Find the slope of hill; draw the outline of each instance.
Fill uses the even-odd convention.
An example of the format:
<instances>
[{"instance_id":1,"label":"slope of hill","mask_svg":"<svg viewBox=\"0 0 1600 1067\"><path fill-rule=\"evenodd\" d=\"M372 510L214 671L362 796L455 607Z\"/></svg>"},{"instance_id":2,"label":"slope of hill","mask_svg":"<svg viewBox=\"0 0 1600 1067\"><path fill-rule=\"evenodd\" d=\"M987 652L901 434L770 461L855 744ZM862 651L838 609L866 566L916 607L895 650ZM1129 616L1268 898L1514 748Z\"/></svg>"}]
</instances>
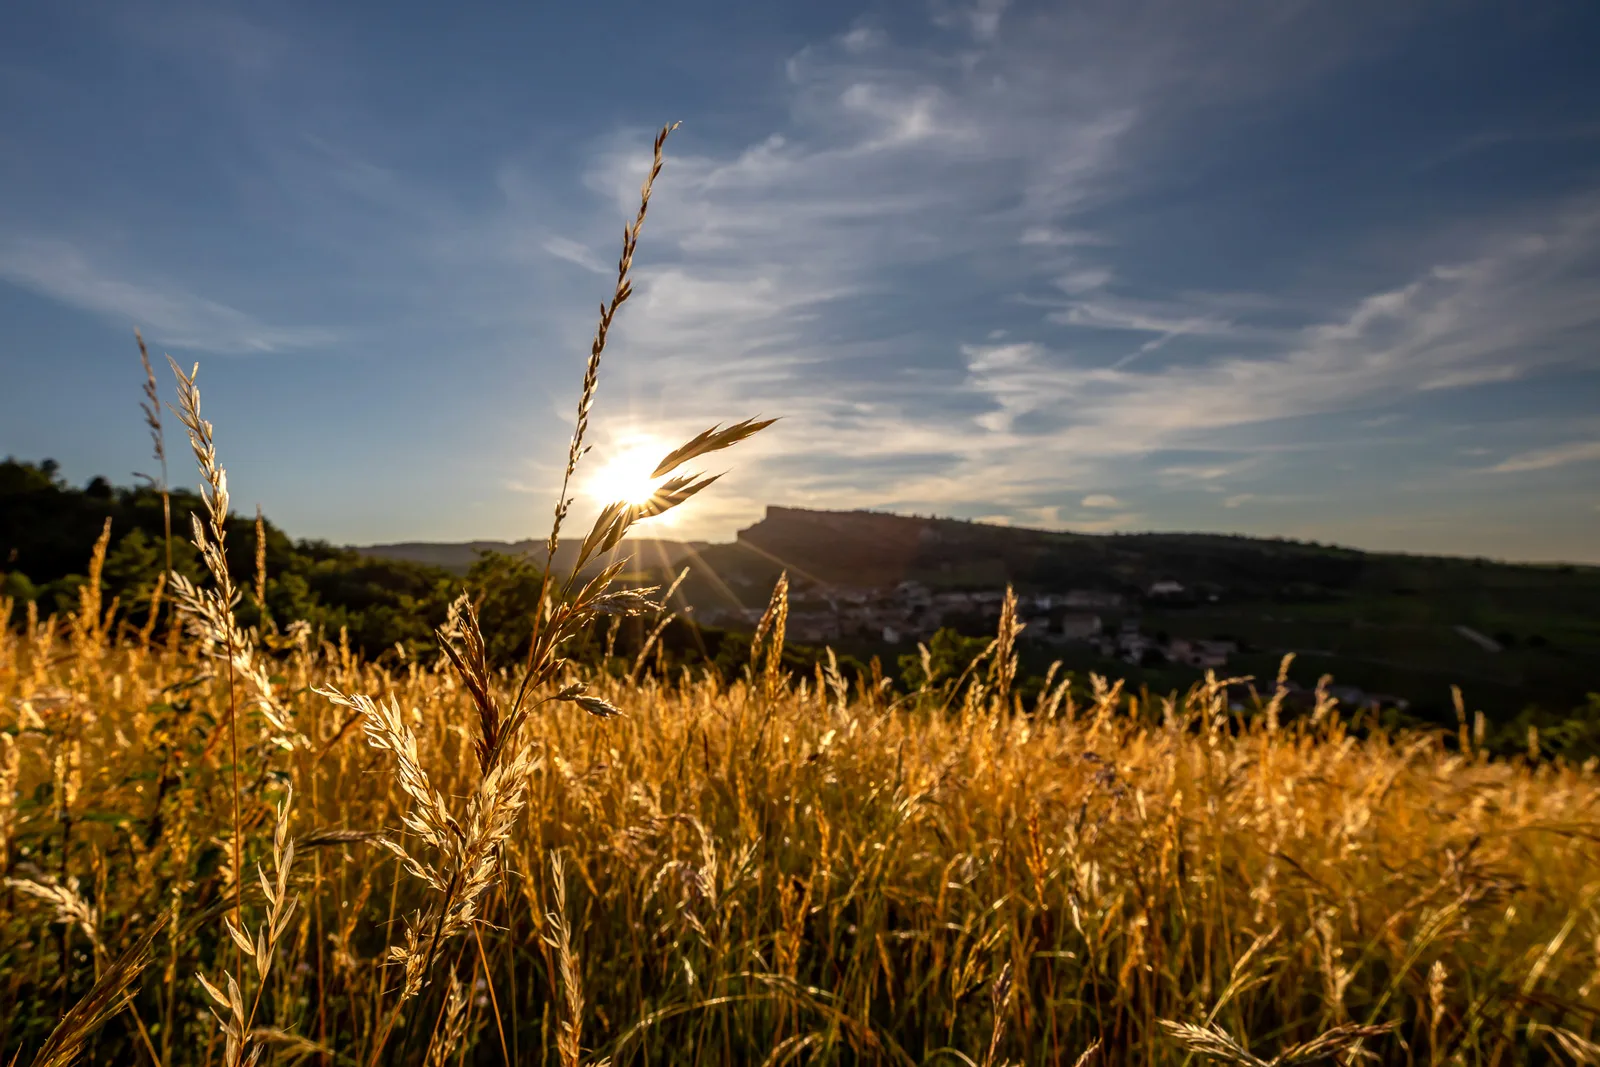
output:
<instances>
[{"instance_id":1,"label":"slope of hill","mask_svg":"<svg viewBox=\"0 0 1600 1067\"><path fill-rule=\"evenodd\" d=\"M829 511L770 506L762 520L739 531L731 544L644 539L627 539L615 553L631 556L640 569L673 569L696 564L711 572L690 580L708 603L750 607L763 605L778 574L787 571L796 590L882 590L910 580L935 589L993 590L1009 584L1024 592L1090 588L1142 599L1157 582L1177 582L1184 590L1159 598L1169 608L1216 602L1319 603L1355 594L1426 606L1397 615L1460 614L1454 623L1493 632L1495 613L1580 616L1600 627L1600 567L1572 564L1519 564L1477 559L1372 552L1311 542L1229 535L1181 533L1086 534L866 511ZM543 541L413 542L353 547L363 556L420 562L463 573L483 551L529 556L543 562ZM556 554L557 570L570 567L578 542L568 539Z\"/></svg>"},{"instance_id":2,"label":"slope of hill","mask_svg":"<svg viewBox=\"0 0 1600 1067\"><path fill-rule=\"evenodd\" d=\"M684 593L703 613L750 611L763 604L779 572L788 572L799 611L820 610L862 590L877 590L883 617L905 647L923 634L900 627L895 587L907 581L933 595L962 590L994 592L1009 584L1024 594L1099 593L1122 606L1098 611L1106 631L1129 626L1157 641L1167 638L1226 639L1240 648L1227 662L1227 672L1271 677L1283 653L1297 653L1296 676L1309 686L1324 672L1349 685L1405 697L1436 716L1449 714L1451 684L1461 684L1473 705L1503 716L1533 702L1563 709L1583 703L1585 693L1600 689L1600 567L1573 565L1523 565L1484 560L1377 553L1311 543L1223 535L1168 533L1090 535L866 512L830 512L774 507L730 543L701 549ZM1051 650L1073 669L1129 674L1128 665L1081 643ZM1144 672L1153 685L1186 684L1198 670L1162 669ZM978 613L957 625L982 633L991 621ZM840 629L865 636L878 626Z\"/></svg>"},{"instance_id":3,"label":"slope of hill","mask_svg":"<svg viewBox=\"0 0 1600 1067\"><path fill-rule=\"evenodd\" d=\"M1374 553L1318 543L1212 534L1154 533L1100 535L1030 529L949 519L912 517L865 511L845 512L769 507L763 520L738 532L738 543L823 583L877 588L907 580L952 587L985 585L996 578L1023 587L1088 586L1139 593L1156 581L1175 580L1194 588L1225 587L1235 594L1274 595L1360 587L1407 587L1416 592L1441 592L1452 586L1538 589L1541 597L1553 595L1571 607L1593 603L1600 586L1600 566L1506 564L1486 560Z\"/></svg>"},{"instance_id":4,"label":"slope of hill","mask_svg":"<svg viewBox=\"0 0 1600 1067\"><path fill-rule=\"evenodd\" d=\"M864 512L827 512L775 507L729 544L688 543L646 538L622 544L638 580L666 582L687 564L691 574L674 603L709 625L748 630L782 571L791 576L791 639L894 665L942 626L967 634L991 634L999 591L1010 583L1024 599L1031 670L1041 674L1054 658L1078 672L1096 671L1167 691L1199 677L1194 654L1176 654L1181 642L1227 644L1224 672L1271 678L1283 653L1296 652L1295 679L1311 686L1323 672L1367 692L1405 697L1417 709L1452 722L1450 685L1461 685L1471 706L1507 719L1532 703L1553 712L1592 707L1584 694L1600 690L1600 568L1384 554L1289 541L1203 534L1088 535ZM73 611L91 547L112 519L104 582L136 626L162 566L161 499L148 489L115 488L101 478L75 489L58 479L55 465L0 461L0 596L38 603L41 611ZM291 538L266 524L267 604L276 619L304 619L369 650L427 646L462 575L483 550L544 559L540 541L377 545L353 551ZM253 582L255 524L239 517L229 524L240 586ZM195 579L199 562L181 532L173 545L175 568ZM181 531L198 498L179 492L173 498L174 527ZM570 567L577 540L565 542L556 567Z\"/></svg>"},{"instance_id":5,"label":"slope of hill","mask_svg":"<svg viewBox=\"0 0 1600 1067\"><path fill-rule=\"evenodd\" d=\"M748 625L781 573L788 572L796 614L790 627L862 656L878 654L892 661L941 624L977 634L992 628L994 604L963 614L921 612L922 624L908 626L908 597L1002 590L1008 584L1039 602L1070 592L1119 606L1093 609L1105 633L1130 629L1158 646L1173 639L1226 640L1238 649L1226 659L1227 673L1272 677L1283 654L1296 653L1295 678L1309 687L1324 673L1361 690L1401 696L1432 718L1452 718L1450 686L1461 685L1471 704L1503 718L1532 703L1562 710L1583 704L1586 693L1600 689L1600 567L1510 564L1485 560L1366 552L1316 543L1210 534L1159 533L1094 535L861 511L822 511L774 506L730 543L698 544L648 540L624 544L639 570L663 582L686 564L692 569L681 596L702 618L733 626ZM1079 671L1096 670L1168 688L1194 681L1200 671L1079 639L1038 652ZM543 552L536 542L374 546L359 551L464 570L480 549Z\"/></svg>"},{"instance_id":6,"label":"slope of hill","mask_svg":"<svg viewBox=\"0 0 1600 1067\"><path fill-rule=\"evenodd\" d=\"M490 552L531 558L542 567L546 556L545 541L529 539L515 542L495 541L448 542L406 542L351 547L362 556L427 564L463 575L482 554ZM699 542L682 542L654 539L628 539L611 553L589 565L586 570L597 569L618 556L629 556L642 568L673 568L706 546ZM581 544L569 539L558 546L553 569L564 573L570 570Z\"/></svg>"}]
</instances>

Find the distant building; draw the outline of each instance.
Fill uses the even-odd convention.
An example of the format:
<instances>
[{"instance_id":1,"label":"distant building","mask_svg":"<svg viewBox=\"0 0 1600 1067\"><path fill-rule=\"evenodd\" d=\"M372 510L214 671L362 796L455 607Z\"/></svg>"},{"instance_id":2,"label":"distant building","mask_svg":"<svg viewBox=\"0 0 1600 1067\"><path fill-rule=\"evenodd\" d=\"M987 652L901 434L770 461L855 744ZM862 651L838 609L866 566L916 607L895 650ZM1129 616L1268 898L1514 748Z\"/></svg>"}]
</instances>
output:
<instances>
[{"instance_id":1,"label":"distant building","mask_svg":"<svg viewBox=\"0 0 1600 1067\"><path fill-rule=\"evenodd\" d=\"M816 612L791 613L787 623L787 632L792 640L801 643L808 643L835 640L840 636L839 617L831 612L816 611Z\"/></svg>"},{"instance_id":2,"label":"distant building","mask_svg":"<svg viewBox=\"0 0 1600 1067\"><path fill-rule=\"evenodd\" d=\"M1179 582L1172 580L1158 580L1150 585L1147 591L1147 595L1155 597L1180 595L1185 591L1185 587Z\"/></svg>"},{"instance_id":3,"label":"distant building","mask_svg":"<svg viewBox=\"0 0 1600 1067\"><path fill-rule=\"evenodd\" d=\"M1368 708L1376 710L1388 707L1393 707L1403 711L1409 707L1409 700L1387 694L1367 692L1356 686L1342 685L1333 685L1328 687L1328 693L1341 703L1353 708Z\"/></svg>"},{"instance_id":4,"label":"distant building","mask_svg":"<svg viewBox=\"0 0 1600 1067\"><path fill-rule=\"evenodd\" d=\"M1342 703L1354 706L1360 706L1368 703L1368 696L1363 690L1356 686L1340 685L1333 685L1328 688L1329 695Z\"/></svg>"},{"instance_id":5,"label":"distant building","mask_svg":"<svg viewBox=\"0 0 1600 1067\"><path fill-rule=\"evenodd\" d=\"M1147 652L1156 649L1156 645L1153 639L1137 632L1126 632L1118 636L1117 647L1122 659L1131 664L1139 664Z\"/></svg>"},{"instance_id":6,"label":"distant building","mask_svg":"<svg viewBox=\"0 0 1600 1067\"><path fill-rule=\"evenodd\" d=\"M1086 640L1100 633L1102 629L1102 621L1098 615L1073 613L1062 616L1059 632L1064 640Z\"/></svg>"},{"instance_id":7,"label":"distant building","mask_svg":"<svg viewBox=\"0 0 1600 1067\"><path fill-rule=\"evenodd\" d=\"M896 588L895 592L900 602L908 606L919 607L927 606L933 604L933 597L930 591L926 586L919 582L908 580L900 583Z\"/></svg>"},{"instance_id":8,"label":"distant building","mask_svg":"<svg viewBox=\"0 0 1600 1067\"><path fill-rule=\"evenodd\" d=\"M1501 644L1493 639L1465 625L1458 625L1453 628L1459 635L1488 652L1497 654L1503 650Z\"/></svg>"},{"instance_id":9,"label":"distant building","mask_svg":"<svg viewBox=\"0 0 1600 1067\"><path fill-rule=\"evenodd\" d=\"M1113 592L1090 590L1070 590L1060 600L1061 605L1070 609L1116 609L1123 605L1123 595Z\"/></svg>"},{"instance_id":10,"label":"distant building","mask_svg":"<svg viewBox=\"0 0 1600 1067\"><path fill-rule=\"evenodd\" d=\"M1225 666L1229 653L1236 650L1231 642L1221 642L1175 638L1167 645L1166 654L1171 661L1199 669L1219 668Z\"/></svg>"}]
</instances>

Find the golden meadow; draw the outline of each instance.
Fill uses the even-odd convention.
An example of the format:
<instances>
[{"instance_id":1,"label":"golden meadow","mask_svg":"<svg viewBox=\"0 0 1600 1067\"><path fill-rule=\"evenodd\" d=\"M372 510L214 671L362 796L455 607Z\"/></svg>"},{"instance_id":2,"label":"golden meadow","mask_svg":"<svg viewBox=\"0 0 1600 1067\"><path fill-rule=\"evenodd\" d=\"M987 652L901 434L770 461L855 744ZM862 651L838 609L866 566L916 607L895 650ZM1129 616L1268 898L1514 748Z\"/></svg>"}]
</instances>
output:
<instances>
[{"instance_id":1,"label":"golden meadow","mask_svg":"<svg viewBox=\"0 0 1600 1067\"><path fill-rule=\"evenodd\" d=\"M666 596L622 585L620 565L549 585L526 656L496 663L465 597L440 627L438 655L378 667L292 619L241 627L234 608L260 593L229 577L228 483L193 373L176 368L178 417L201 471L207 516L190 531L212 580L162 583L140 629L99 593L100 542L75 614L48 618L0 605L21 627L0 631L0 1048L10 1064L199 1064L1009 1064L1600 1063L1600 780L1593 765L1488 757L1465 714L1458 735L1355 732L1323 692L1312 714L1287 718L1269 679L1259 708L1230 712L1223 678L1171 699L1139 699L1098 678L1087 701L1060 679L1026 702L1014 691L1016 618L1007 610L988 652L958 681L907 695L824 663L808 674L781 669L787 590L776 588L744 678L728 686L711 670L654 671L647 650L621 676L568 661L572 641L632 615L659 634ZM713 428L662 459L656 496L607 508L582 536L583 556L603 557L636 523L711 486L688 466L761 430L751 421ZM668 131L663 130L588 361L549 553L562 536L611 320L630 293L630 267ZM159 447L162 422L152 375L148 413Z\"/></svg>"}]
</instances>

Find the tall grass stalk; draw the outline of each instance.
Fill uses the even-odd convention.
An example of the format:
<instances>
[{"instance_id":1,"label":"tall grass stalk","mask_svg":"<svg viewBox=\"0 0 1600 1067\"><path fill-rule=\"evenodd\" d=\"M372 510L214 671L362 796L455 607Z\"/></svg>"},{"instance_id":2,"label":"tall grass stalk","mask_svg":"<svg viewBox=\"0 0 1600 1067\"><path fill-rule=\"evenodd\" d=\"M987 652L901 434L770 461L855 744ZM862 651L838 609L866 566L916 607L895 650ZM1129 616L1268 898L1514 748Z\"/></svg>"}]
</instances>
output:
<instances>
[{"instance_id":1,"label":"tall grass stalk","mask_svg":"<svg viewBox=\"0 0 1600 1067\"><path fill-rule=\"evenodd\" d=\"M164 443L164 430L161 416L162 406L157 379L141 332L136 329L135 334L145 378L141 410L152 439L153 457L158 464L159 479L147 475L143 478L160 492L163 512L163 539L165 562L163 576L173 569L171 506L167 462Z\"/></svg>"},{"instance_id":2,"label":"tall grass stalk","mask_svg":"<svg viewBox=\"0 0 1600 1067\"><path fill-rule=\"evenodd\" d=\"M202 479L202 498L207 514L205 520L191 514L192 538L213 580L213 588L203 591L192 588L180 575L172 574L180 604L190 605L189 617L198 627L202 641L222 640L228 700L226 723L230 764L232 823L230 838L232 857L233 905L231 920L236 926L243 921L243 821L241 815L240 758L238 739L238 703L235 688L235 667L237 632L232 613L238 598L228 566L226 551L226 530L230 501L225 470L218 464L212 424L201 416L201 397L196 383L198 363L187 374L169 356L169 363L177 380L178 406L173 409L186 429ZM242 966L242 956L235 955L235 972Z\"/></svg>"}]
</instances>

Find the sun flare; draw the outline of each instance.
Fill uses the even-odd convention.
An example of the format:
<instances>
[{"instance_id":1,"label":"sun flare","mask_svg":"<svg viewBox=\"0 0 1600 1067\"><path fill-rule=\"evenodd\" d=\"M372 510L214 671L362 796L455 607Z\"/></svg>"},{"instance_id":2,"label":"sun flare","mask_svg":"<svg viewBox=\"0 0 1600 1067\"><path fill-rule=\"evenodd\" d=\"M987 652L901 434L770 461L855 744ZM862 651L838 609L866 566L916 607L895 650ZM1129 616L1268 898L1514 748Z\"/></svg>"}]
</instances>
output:
<instances>
[{"instance_id":1,"label":"sun flare","mask_svg":"<svg viewBox=\"0 0 1600 1067\"><path fill-rule=\"evenodd\" d=\"M593 471L586 484L586 492L596 503L626 502L632 504L642 504L649 500L663 479L650 476L651 472L670 449L655 438L635 438L629 440Z\"/></svg>"}]
</instances>

